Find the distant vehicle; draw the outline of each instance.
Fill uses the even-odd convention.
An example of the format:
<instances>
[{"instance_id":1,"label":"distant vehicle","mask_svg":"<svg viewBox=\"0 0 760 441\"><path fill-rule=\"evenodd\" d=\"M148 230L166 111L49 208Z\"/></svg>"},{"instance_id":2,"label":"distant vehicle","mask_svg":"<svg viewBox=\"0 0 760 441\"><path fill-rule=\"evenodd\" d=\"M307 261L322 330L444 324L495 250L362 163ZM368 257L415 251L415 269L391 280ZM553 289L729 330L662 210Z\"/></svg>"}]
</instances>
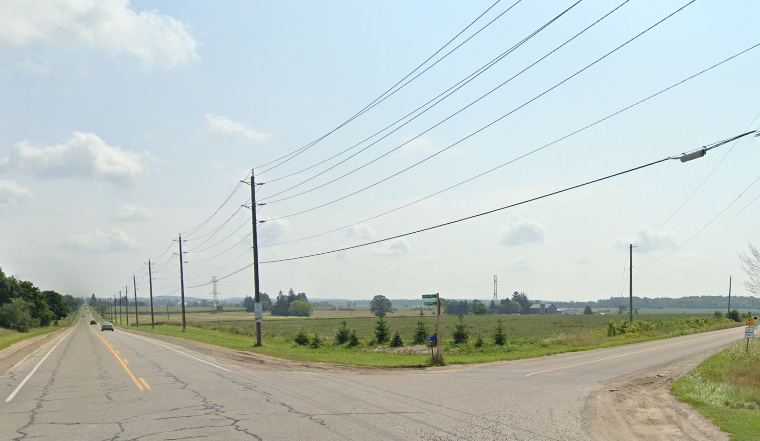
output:
<instances>
[{"instance_id":1,"label":"distant vehicle","mask_svg":"<svg viewBox=\"0 0 760 441\"><path fill-rule=\"evenodd\" d=\"M112 323L108 322L105 322L101 324L101 331L108 330L114 331L114 327Z\"/></svg>"},{"instance_id":2,"label":"distant vehicle","mask_svg":"<svg viewBox=\"0 0 760 441\"><path fill-rule=\"evenodd\" d=\"M90 323L91 325L95 325L97 324L96 320L91 320Z\"/></svg>"},{"instance_id":3,"label":"distant vehicle","mask_svg":"<svg viewBox=\"0 0 760 441\"><path fill-rule=\"evenodd\" d=\"M83 317L85 317L84 313L82 316Z\"/></svg>"}]
</instances>

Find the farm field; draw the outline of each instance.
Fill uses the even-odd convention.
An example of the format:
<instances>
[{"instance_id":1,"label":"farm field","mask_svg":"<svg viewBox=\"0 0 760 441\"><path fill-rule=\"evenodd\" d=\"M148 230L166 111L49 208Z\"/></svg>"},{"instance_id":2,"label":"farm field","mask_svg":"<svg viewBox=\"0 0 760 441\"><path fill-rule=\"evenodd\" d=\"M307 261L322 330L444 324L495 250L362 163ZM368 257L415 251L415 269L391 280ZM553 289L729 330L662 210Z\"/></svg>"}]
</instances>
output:
<instances>
[{"instance_id":1,"label":"farm field","mask_svg":"<svg viewBox=\"0 0 760 441\"><path fill-rule=\"evenodd\" d=\"M237 321L254 320L254 314L247 312L241 307L225 307L223 312L218 312L210 307L186 307L186 322L215 321ZM368 307L351 307L350 310L315 308L312 317L326 318L374 317ZM181 323L181 307L154 307L154 317L156 321L172 323ZM398 307L395 312L388 315L388 317L394 317L415 316L419 314L419 307ZM139 321L150 323L150 307L141 306L137 308ZM290 319L290 317L271 316L268 312L264 314L265 320L275 320ZM134 320L135 307L129 306L129 320L131 324ZM126 324L126 308L122 306L122 324ZM425 313L430 314L432 310L428 308ZM118 309L115 320L118 321Z\"/></svg>"},{"instance_id":2,"label":"farm field","mask_svg":"<svg viewBox=\"0 0 760 441\"><path fill-rule=\"evenodd\" d=\"M294 360L323 362L354 365L396 367L425 365L429 358L428 348L423 345L410 345L418 320L422 320L432 336L435 328L435 315L386 317L391 335L398 331L404 343L402 347L390 348L387 343L381 345L374 341L375 317L334 318L318 317L301 318L291 317L265 318L262 326L264 347L252 347L255 336L255 322L249 319L238 320L216 313L216 320L206 317L201 320L192 319L188 313L188 331L183 333L179 320L168 324L163 320L152 330L148 320L141 320L139 330L181 337L232 348ZM555 315L548 316L528 315L470 315L464 317L470 336L468 343L454 344L451 335L458 318L454 316L441 316L442 342L446 363L474 363L525 358L620 345L668 337L731 327L740 325L724 319L717 320L706 314L691 317L680 314L640 314L635 317L636 326L620 331L624 316L579 315L575 316ZM355 332L360 342L355 349L336 344L334 340L337 331L343 321ZM297 345L294 340L298 331L303 331L312 340L319 338L320 348ZM503 346L493 343L493 333L500 318L506 334L506 342ZM615 322L616 335L607 335L611 319ZM483 346L476 347L478 336L482 336Z\"/></svg>"}]
</instances>

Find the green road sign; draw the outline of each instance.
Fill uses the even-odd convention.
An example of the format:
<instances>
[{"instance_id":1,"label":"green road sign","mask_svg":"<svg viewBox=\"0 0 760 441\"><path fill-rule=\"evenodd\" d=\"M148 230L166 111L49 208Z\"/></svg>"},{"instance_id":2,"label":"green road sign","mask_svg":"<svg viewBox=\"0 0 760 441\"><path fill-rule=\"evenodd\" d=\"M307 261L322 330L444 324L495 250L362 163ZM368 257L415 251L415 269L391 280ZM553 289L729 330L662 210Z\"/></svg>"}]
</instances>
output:
<instances>
[{"instance_id":1,"label":"green road sign","mask_svg":"<svg viewBox=\"0 0 760 441\"><path fill-rule=\"evenodd\" d=\"M424 299L429 298L436 298L437 296L437 294L425 294L427 295L422 295L423 300Z\"/></svg>"},{"instance_id":2,"label":"green road sign","mask_svg":"<svg viewBox=\"0 0 760 441\"><path fill-rule=\"evenodd\" d=\"M432 306L437 305L437 302L435 301L431 301L433 302L424 302L424 305L427 306Z\"/></svg>"}]
</instances>

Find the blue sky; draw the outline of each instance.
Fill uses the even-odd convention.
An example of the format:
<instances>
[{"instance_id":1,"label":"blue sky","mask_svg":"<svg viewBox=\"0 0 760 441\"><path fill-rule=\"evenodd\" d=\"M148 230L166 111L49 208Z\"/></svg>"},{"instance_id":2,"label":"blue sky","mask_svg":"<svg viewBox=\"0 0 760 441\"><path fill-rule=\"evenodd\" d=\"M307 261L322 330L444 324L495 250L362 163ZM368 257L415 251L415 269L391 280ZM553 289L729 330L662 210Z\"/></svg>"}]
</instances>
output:
<instances>
[{"instance_id":1,"label":"blue sky","mask_svg":"<svg viewBox=\"0 0 760 441\"><path fill-rule=\"evenodd\" d=\"M312 254L396 235L499 207L687 151L758 127L760 47L607 121L469 183L393 213L349 228L340 228L422 198L545 145L759 43L757 2L696 1L630 44L487 129L409 171L350 198L301 215L272 220L332 201L387 177L448 146L529 101L687 3L683 1L629 1L578 38L461 113L358 172L316 190L281 202L266 197L313 178L296 189L309 191L404 144L510 78L622 3L584 0L482 75L418 118L356 156L316 177L345 155L310 168L380 130L461 80L574 4L569 1L500 1L440 54L444 54L514 4L510 10L452 54L391 97L292 160L268 172L260 166L297 149L332 130L399 81L495 2L152 2L59 0L55 2L9 1L0 6L0 263L8 273L68 294L111 296L138 275L140 295L147 295L146 261L158 261L154 295L173 293L179 288L177 251L171 241L185 232L187 286L201 285L252 263L246 209L249 187L241 186L222 209L198 230L253 167L262 183L258 199L269 202L259 210L261 261ZM533 299L589 300L627 294L627 244L633 243L636 296L725 295L730 275L739 283L743 277L737 255L758 238L758 170L760 141L749 136L686 164L671 161L582 189L437 230L347 252L261 266L261 289L271 294L291 287L312 297L368 298L378 293L393 298L415 298L423 292L441 292L444 297L490 298L493 276L498 274L500 296L523 290ZM250 268L219 282L223 297L252 295ZM210 285L187 290L193 297L209 297ZM306 240L276 245L335 229L339 231ZM748 294L735 282L733 294ZM708 175L705 184L677 210Z\"/></svg>"}]
</instances>

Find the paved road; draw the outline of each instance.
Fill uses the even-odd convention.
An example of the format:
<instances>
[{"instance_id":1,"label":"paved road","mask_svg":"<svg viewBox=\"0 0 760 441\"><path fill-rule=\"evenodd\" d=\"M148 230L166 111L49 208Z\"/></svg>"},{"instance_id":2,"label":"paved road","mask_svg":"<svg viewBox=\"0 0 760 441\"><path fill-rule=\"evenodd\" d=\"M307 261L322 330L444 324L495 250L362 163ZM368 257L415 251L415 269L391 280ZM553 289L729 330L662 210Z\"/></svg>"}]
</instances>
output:
<instances>
[{"instance_id":1,"label":"paved road","mask_svg":"<svg viewBox=\"0 0 760 441\"><path fill-rule=\"evenodd\" d=\"M84 321L5 374L0 375L0 440L169 440L192 439L225 440L251 439L274 440L361 440L453 439L588 440L583 428L584 400L606 381L720 347L742 338L742 329L732 329L634 345L513 362L429 370L411 370L371 373L322 373L245 368L220 362L169 344L122 331L104 332Z\"/></svg>"}]
</instances>

